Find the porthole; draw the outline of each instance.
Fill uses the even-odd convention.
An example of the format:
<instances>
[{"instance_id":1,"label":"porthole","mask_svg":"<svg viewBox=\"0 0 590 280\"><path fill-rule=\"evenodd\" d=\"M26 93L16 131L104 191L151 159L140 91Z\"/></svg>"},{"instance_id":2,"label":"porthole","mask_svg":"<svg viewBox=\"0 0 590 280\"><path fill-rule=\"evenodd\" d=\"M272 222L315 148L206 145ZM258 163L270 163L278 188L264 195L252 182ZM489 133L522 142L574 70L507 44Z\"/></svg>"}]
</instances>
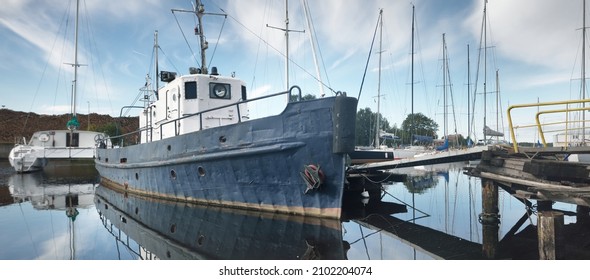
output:
<instances>
[{"instance_id":1,"label":"porthole","mask_svg":"<svg viewBox=\"0 0 590 280\"><path fill-rule=\"evenodd\" d=\"M171 233L175 233L176 229L176 225L174 224L172 224L170 230Z\"/></svg>"},{"instance_id":2,"label":"porthole","mask_svg":"<svg viewBox=\"0 0 590 280\"><path fill-rule=\"evenodd\" d=\"M199 235L197 239L197 244L200 246L202 246L204 242L205 237L203 235Z\"/></svg>"},{"instance_id":3,"label":"porthole","mask_svg":"<svg viewBox=\"0 0 590 280\"><path fill-rule=\"evenodd\" d=\"M167 148L168 151L171 151L171 145L168 145Z\"/></svg>"},{"instance_id":4,"label":"porthole","mask_svg":"<svg viewBox=\"0 0 590 280\"><path fill-rule=\"evenodd\" d=\"M199 176L205 176L205 171L203 167L201 166L200 165L197 169Z\"/></svg>"},{"instance_id":5,"label":"porthole","mask_svg":"<svg viewBox=\"0 0 590 280\"><path fill-rule=\"evenodd\" d=\"M139 176L138 173L135 173L135 176L136 180L139 180Z\"/></svg>"},{"instance_id":6,"label":"porthole","mask_svg":"<svg viewBox=\"0 0 590 280\"><path fill-rule=\"evenodd\" d=\"M177 178L177 174L176 174L175 170L171 170L170 173L170 175L171 179L175 180Z\"/></svg>"}]
</instances>

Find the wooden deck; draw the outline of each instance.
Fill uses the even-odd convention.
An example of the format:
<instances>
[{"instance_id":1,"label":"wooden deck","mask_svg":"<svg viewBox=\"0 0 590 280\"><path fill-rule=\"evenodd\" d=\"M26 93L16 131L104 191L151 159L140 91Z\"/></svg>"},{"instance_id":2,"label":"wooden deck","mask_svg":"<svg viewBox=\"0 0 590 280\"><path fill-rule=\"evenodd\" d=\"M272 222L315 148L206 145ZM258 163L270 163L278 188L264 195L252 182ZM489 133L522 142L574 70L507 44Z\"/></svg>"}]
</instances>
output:
<instances>
[{"instance_id":1,"label":"wooden deck","mask_svg":"<svg viewBox=\"0 0 590 280\"><path fill-rule=\"evenodd\" d=\"M481 157L483 151L487 151L492 146L476 146L472 148L453 150L433 153L429 153L409 158L374 163L370 163L352 166L349 171L349 174L360 173L368 173L399 168L407 167L431 165L464 161L479 160Z\"/></svg>"},{"instance_id":2,"label":"wooden deck","mask_svg":"<svg viewBox=\"0 0 590 280\"><path fill-rule=\"evenodd\" d=\"M519 153L513 153L511 149L504 149L498 148L483 152L480 163L475 167L467 169L465 174L491 180L501 185L515 196L521 198L540 200L556 201L590 207L590 163L563 161L566 155L572 153L590 153L590 147L579 147L574 150L557 148L536 148L520 149Z\"/></svg>"}]
</instances>

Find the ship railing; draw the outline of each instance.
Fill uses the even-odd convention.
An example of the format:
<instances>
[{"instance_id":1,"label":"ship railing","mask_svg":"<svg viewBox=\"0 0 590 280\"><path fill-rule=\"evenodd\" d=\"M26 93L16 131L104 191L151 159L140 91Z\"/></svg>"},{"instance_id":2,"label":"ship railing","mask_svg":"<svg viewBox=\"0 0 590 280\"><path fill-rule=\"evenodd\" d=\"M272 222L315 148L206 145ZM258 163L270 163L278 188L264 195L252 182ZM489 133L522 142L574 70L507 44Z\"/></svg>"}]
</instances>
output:
<instances>
[{"instance_id":1,"label":"ship railing","mask_svg":"<svg viewBox=\"0 0 590 280\"><path fill-rule=\"evenodd\" d=\"M237 109L237 116L238 122L242 122L242 114L240 110L240 105L283 95L289 95L289 102L300 101L302 100L302 93L299 86L292 86L289 90L254 98L243 100L229 104L212 108L191 114L187 114L177 118L163 122L158 125L160 137L159 141L163 139L163 126L173 124L174 126L175 135L179 135L178 127L178 123L182 120L190 118L199 117L199 130L203 130L203 114L204 114L235 106ZM135 131L106 138L113 143L119 143L120 147L124 145L117 139L124 139L128 136L141 134L142 132L146 131L150 137L150 141L154 141L151 138L153 135L154 126L150 125L146 125L146 126ZM125 108L145 108L138 106L126 106L121 109L121 114Z\"/></svg>"},{"instance_id":2,"label":"ship railing","mask_svg":"<svg viewBox=\"0 0 590 280\"><path fill-rule=\"evenodd\" d=\"M99 211L99 216L101 221L107 232L111 234L115 239L117 246L117 250L119 250L119 243L123 245L128 253L133 255L137 257L142 260L149 260L158 259L158 257L154 255L145 248L136 242L133 242L131 238L120 229L107 218ZM136 246L131 246L132 242L136 244Z\"/></svg>"},{"instance_id":3,"label":"ship railing","mask_svg":"<svg viewBox=\"0 0 590 280\"><path fill-rule=\"evenodd\" d=\"M571 100L513 105L508 108L507 114L512 143L514 152L519 153L519 147L523 147L523 142L519 143L517 140L520 131L525 130L530 133L522 133L530 136L531 131L540 139L536 140L545 148L549 147L547 140L547 135L552 135L557 136L556 140L563 135L563 141L553 142L553 146L561 146L562 149L566 150L570 147L585 145L587 121L583 116L590 107L586 107L586 103L590 103L590 99L580 99L576 100ZM516 109L523 110L537 110L534 119L529 119L522 117L530 114L525 113L513 118L513 113ZM551 116L542 119L544 115ZM518 120L518 124L513 121Z\"/></svg>"}]
</instances>

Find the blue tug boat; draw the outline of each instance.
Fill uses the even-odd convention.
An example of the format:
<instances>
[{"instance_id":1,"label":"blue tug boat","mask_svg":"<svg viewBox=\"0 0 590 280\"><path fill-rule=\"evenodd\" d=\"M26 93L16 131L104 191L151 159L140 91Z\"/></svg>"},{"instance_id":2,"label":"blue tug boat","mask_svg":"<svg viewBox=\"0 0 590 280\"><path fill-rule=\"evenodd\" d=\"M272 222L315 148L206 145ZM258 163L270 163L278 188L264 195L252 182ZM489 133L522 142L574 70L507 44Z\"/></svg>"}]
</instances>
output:
<instances>
[{"instance_id":1,"label":"blue tug boat","mask_svg":"<svg viewBox=\"0 0 590 280\"><path fill-rule=\"evenodd\" d=\"M190 74L177 77L176 73L161 71L159 75L164 86L153 91L146 91L145 103L139 116L139 127L137 131L108 139L99 139L95 163L103 185L127 193L170 200L320 217L340 218L349 154L355 150L355 126L357 99L337 91L334 96L302 101L300 88L295 86L286 91L248 100L245 83L234 77L220 75L216 67L206 68L205 54L206 44L202 31L203 6L198 0L193 12L198 18L198 34L201 38L201 68L191 68ZM256 119L249 119L248 103L254 101L287 94L290 100L283 112L277 115ZM128 139L132 139L138 143L130 146ZM157 49L157 32L154 48Z\"/></svg>"}]
</instances>

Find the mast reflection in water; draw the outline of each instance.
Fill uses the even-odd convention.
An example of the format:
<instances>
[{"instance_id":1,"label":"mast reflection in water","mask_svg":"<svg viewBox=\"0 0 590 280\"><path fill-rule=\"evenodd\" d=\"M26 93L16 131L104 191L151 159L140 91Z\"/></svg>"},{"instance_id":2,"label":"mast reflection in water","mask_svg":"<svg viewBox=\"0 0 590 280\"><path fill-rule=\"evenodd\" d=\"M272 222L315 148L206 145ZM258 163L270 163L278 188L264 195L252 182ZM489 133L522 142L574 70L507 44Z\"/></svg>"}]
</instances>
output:
<instances>
[{"instance_id":1,"label":"mast reflection in water","mask_svg":"<svg viewBox=\"0 0 590 280\"><path fill-rule=\"evenodd\" d=\"M369 183L378 178L366 178L367 184L347 193L342 220L324 219L185 204L128 196L103 187L97 183L96 172L74 172L58 173L51 170L30 174L15 174L6 161L0 164L0 259L11 260L49 259L57 260L202 259L227 259L240 260L257 259L280 260L316 259L385 260L438 259L539 259L537 201L518 198L499 188L497 219L488 219L482 206L483 188L480 179L463 174L465 164L432 166L397 170L407 177L399 182ZM590 218L587 207L554 202L551 209L563 213L564 225L562 229L563 250L558 256L563 259L590 259L590 248L586 238L590 233ZM366 186L370 198L362 198L360 193Z\"/></svg>"}]
</instances>

